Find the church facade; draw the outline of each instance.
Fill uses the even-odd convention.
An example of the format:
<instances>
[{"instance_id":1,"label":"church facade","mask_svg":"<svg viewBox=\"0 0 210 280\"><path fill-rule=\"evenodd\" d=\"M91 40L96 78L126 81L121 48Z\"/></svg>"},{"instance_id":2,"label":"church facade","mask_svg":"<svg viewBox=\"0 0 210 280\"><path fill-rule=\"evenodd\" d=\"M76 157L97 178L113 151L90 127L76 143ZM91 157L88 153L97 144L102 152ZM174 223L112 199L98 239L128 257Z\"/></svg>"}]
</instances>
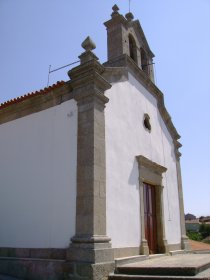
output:
<instances>
[{"instance_id":1,"label":"church facade","mask_svg":"<svg viewBox=\"0 0 210 280\"><path fill-rule=\"evenodd\" d=\"M46 89L1 104L0 111L0 171L1 175L0 204L0 219L2 226L0 230L0 263L11 256L10 267L17 265L13 258L24 260L20 265L25 267L24 271L19 269L20 275L10 274L22 278L26 272L28 279L63 279L64 275L68 279L105 279L114 269L114 259L143 255L168 253L174 250L189 250L185 229L179 147L179 136L165 107L163 93L154 85L153 60L154 55L150 49L139 21L134 19L132 14L121 15L115 4L110 20L104 23L107 29L108 61L102 65L92 50L96 47L88 36L82 45L85 51L80 55L80 65L72 69L68 73L70 80L66 82L60 82ZM0 265L0 273L6 273L6 265ZM46 263L51 264L47 269Z\"/></svg>"}]
</instances>

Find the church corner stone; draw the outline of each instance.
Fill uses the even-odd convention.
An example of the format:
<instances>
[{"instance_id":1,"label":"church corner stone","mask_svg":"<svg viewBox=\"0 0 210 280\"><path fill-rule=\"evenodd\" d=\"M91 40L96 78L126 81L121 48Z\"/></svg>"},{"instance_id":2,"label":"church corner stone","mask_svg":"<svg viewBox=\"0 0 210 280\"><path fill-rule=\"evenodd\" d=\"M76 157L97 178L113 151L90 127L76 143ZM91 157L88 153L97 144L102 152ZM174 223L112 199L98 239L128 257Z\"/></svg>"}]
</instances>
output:
<instances>
[{"instance_id":1,"label":"church corner stone","mask_svg":"<svg viewBox=\"0 0 210 280\"><path fill-rule=\"evenodd\" d=\"M105 147L105 118L104 113L105 105L109 100L103 93L112 87L102 76L105 68L97 61L98 59L92 51L96 46L88 36L82 45L86 51L80 55L80 65L74 68L68 73L71 80L70 82L73 89L73 94L78 106L78 125L77 148L77 188L76 211L76 233L71 242L68 252L67 257L69 264L73 269L71 272L66 274L66 279L106 279L109 273L114 271L114 260L113 251L111 247L110 239L106 234L106 180Z\"/></svg>"}]
</instances>

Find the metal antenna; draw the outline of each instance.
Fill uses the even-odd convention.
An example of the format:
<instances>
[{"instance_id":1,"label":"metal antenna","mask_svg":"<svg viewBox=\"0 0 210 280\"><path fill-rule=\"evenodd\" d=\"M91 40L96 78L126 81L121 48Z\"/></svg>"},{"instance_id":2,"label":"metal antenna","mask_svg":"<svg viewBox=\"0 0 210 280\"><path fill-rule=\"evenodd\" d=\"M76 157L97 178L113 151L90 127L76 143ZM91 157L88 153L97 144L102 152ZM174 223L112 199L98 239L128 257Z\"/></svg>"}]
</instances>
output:
<instances>
[{"instance_id":1,"label":"metal antenna","mask_svg":"<svg viewBox=\"0 0 210 280\"><path fill-rule=\"evenodd\" d=\"M131 0L129 0L129 14L130 12Z\"/></svg>"},{"instance_id":2,"label":"metal antenna","mask_svg":"<svg viewBox=\"0 0 210 280\"><path fill-rule=\"evenodd\" d=\"M48 77L47 88L49 85L49 81L51 69L51 65L49 65Z\"/></svg>"},{"instance_id":3,"label":"metal antenna","mask_svg":"<svg viewBox=\"0 0 210 280\"><path fill-rule=\"evenodd\" d=\"M58 68L53 70L51 70L51 65L49 65L48 78L47 88L49 86L49 82L50 76L51 73L59 70L65 68L69 66L80 62L80 61L81 60L77 61L71 63Z\"/></svg>"}]
</instances>

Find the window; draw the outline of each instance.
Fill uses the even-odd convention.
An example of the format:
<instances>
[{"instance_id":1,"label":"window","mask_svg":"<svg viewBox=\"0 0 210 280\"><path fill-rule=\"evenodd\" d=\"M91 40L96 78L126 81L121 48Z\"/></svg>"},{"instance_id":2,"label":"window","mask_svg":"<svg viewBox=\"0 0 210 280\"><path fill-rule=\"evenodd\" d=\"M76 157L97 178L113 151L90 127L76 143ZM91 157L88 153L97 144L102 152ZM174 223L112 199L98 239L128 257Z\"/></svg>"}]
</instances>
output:
<instances>
[{"instance_id":1,"label":"window","mask_svg":"<svg viewBox=\"0 0 210 280\"><path fill-rule=\"evenodd\" d=\"M131 34L129 34L129 46L130 56L137 64L137 53L136 44L135 40Z\"/></svg>"},{"instance_id":2,"label":"window","mask_svg":"<svg viewBox=\"0 0 210 280\"><path fill-rule=\"evenodd\" d=\"M151 129L150 118L148 114L144 114L144 116L143 123L145 128L150 132L151 132Z\"/></svg>"},{"instance_id":3,"label":"window","mask_svg":"<svg viewBox=\"0 0 210 280\"><path fill-rule=\"evenodd\" d=\"M149 74L148 60L147 57L146 53L143 48L140 49L141 57L141 67L143 71L147 74Z\"/></svg>"}]
</instances>

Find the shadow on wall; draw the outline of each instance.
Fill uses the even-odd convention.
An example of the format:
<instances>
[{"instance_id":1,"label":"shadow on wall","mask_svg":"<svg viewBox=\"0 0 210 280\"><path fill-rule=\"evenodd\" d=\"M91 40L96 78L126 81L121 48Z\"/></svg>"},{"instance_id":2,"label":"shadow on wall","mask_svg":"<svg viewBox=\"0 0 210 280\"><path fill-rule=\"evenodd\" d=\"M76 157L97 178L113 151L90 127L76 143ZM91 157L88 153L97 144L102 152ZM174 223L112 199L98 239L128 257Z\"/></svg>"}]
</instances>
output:
<instances>
[{"instance_id":1,"label":"shadow on wall","mask_svg":"<svg viewBox=\"0 0 210 280\"><path fill-rule=\"evenodd\" d=\"M173 139L171 137L169 132L166 131L168 131L166 126L160 114L161 113L158 113L160 111L157 111L157 118L159 122L161 130L162 130L161 134L162 140L162 145L164 160L167 154L170 154L166 152L164 148L163 137L165 137L170 144L170 153L172 160L173 158L174 164L176 161L176 159L174 146ZM164 161L164 165L166 164Z\"/></svg>"},{"instance_id":2,"label":"shadow on wall","mask_svg":"<svg viewBox=\"0 0 210 280\"><path fill-rule=\"evenodd\" d=\"M133 166L131 170L131 171L128 181L129 185L136 186L137 191L139 188L139 176L138 163L136 159L134 159Z\"/></svg>"}]
</instances>

